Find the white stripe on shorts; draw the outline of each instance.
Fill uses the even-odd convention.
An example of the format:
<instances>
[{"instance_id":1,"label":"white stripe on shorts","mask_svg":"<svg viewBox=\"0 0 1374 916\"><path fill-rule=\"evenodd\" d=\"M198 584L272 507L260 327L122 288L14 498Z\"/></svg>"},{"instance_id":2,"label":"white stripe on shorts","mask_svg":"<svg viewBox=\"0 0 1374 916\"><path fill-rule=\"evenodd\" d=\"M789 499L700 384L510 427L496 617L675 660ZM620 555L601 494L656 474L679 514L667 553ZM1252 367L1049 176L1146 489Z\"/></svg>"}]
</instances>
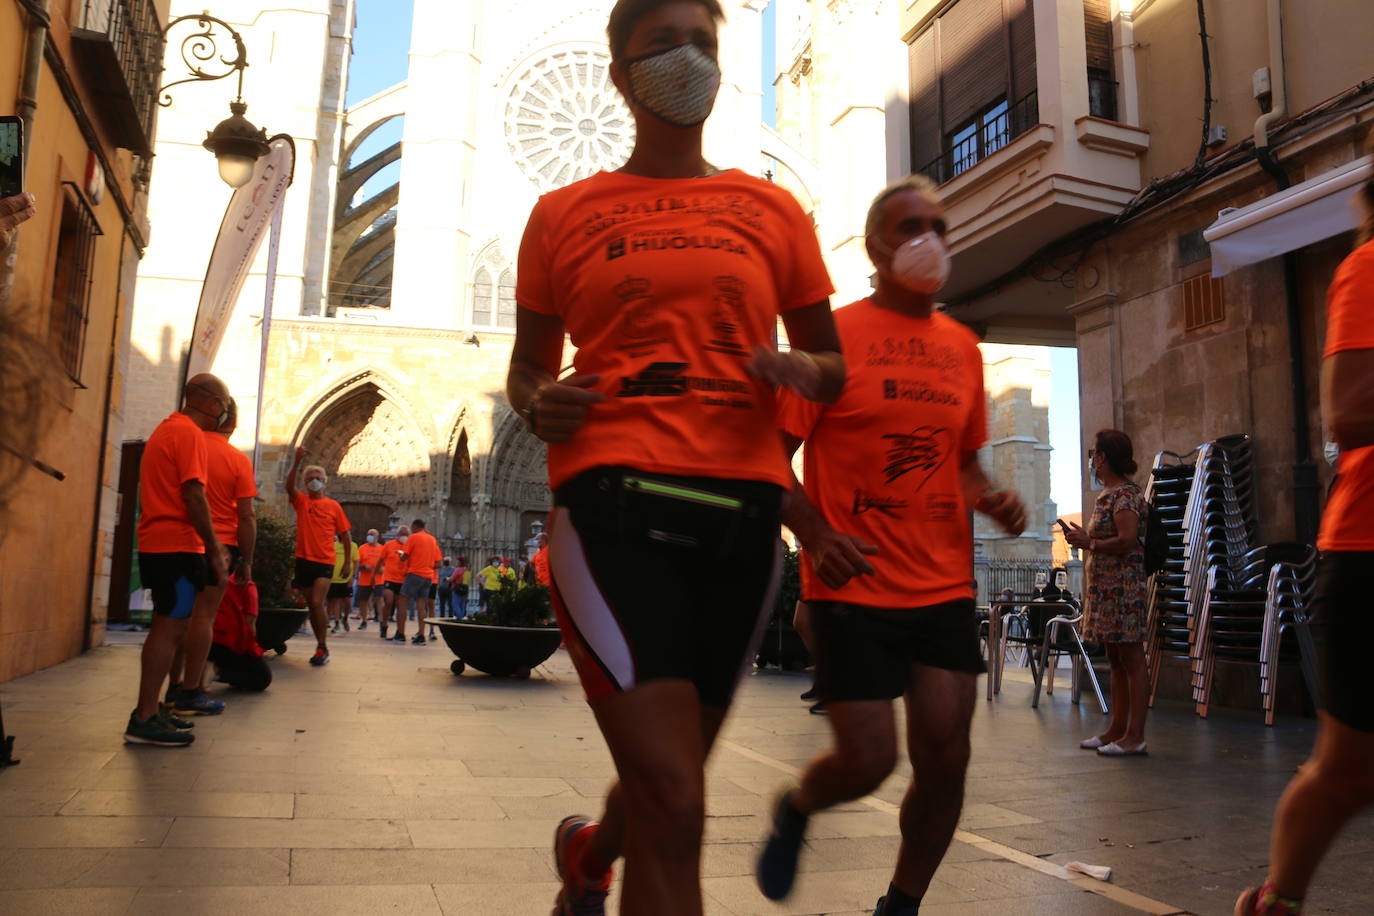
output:
<instances>
[{"instance_id":1,"label":"white stripe on shorts","mask_svg":"<svg viewBox=\"0 0 1374 916\"><path fill-rule=\"evenodd\" d=\"M588 565L580 538L572 523L569 510L565 507L555 507L552 520L549 549L550 568L565 607L587 647L622 691L635 687L635 670L630 649L615 617L599 589Z\"/></svg>"}]
</instances>

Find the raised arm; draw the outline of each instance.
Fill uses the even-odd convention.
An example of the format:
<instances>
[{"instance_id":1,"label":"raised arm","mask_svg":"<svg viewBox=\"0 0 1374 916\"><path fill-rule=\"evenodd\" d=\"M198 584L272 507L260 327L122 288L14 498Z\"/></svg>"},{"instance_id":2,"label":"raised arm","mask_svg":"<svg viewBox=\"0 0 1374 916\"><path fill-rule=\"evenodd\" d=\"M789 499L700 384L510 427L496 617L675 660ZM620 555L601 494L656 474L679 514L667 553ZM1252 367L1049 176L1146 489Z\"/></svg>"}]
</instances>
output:
<instances>
[{"instance_id":1,"label":"raised arm","mask_svg":"<svg viewBox=\"0 0 1374 916\"><path fill-rule=\"evenodd\" d=\"M307 450L303 446L296 449L293 462L288 472L285 483L286 492L289 500L294 500L298 494L296 486L296 476L298 471L305 461L308 456Z\"/></svg>"}]
</instances>

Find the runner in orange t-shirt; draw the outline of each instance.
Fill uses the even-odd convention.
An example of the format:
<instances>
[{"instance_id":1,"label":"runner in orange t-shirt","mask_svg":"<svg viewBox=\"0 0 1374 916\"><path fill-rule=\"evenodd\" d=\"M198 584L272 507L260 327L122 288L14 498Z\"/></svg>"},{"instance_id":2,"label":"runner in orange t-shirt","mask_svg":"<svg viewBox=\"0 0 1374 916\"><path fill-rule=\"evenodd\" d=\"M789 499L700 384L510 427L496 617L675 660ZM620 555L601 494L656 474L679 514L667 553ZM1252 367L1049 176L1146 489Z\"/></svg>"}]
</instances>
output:
<instances>
[{"instance_id":1,"label":"runner in orange t-shirt","mask_svg":"<svg viewBox=\"0 0 1374 916\"><path fill-rule=\"evenodd\" d=\"M398 605L402 585L404 581L406 561L401 554L409 539L410 531L409 526L399 526L396 537L384 544L382 558L384 588L381 595L380 638L387 639L393 609Z\"/></svg>"},{"instance_id":2,"label":"runner in orange t-shirt","mask_svg":"<svg viewBox=\"0 0 1374 916\"><path fill-rule=\"evenodd\" d=\"M1288 916L1299 912L1314 873L1339 831L1362 809L1374 804L1374 682L1369 678L1365 642L1369 600L1368 571L1374 564L1374 177L1357 194L1365 216L1356 249L1339 267L1328 290L1326 342L1322 367L1320 400L1324 425L1340 450L1336 482L1322 518L1318 546L1322 550L1310 615L1325 626L1325 708L1319 711L1319 726L1314 752L1290 783L1275 812L1271 838L1269 878L1261 887L1243 892L1235 907L1236 916Z\"/></svg>"},{"instance_id":3,"label":"runner in orange t-shirt","mask_svg":"<svg viewBox=\"0 0 1374 916\"><path fill-rule=\"evenodd\" d=\"M296 540L294 588L303 594L309 607L312 628L317 640L317 648L309 663L318 667L328 663L326 597L334 571L336 534L344 549L341 574L345 581L351 578L353 567L350 523L338 502L323 495L329 480L323 468L313 465L301 468L308 451L300 446L286 480L288 498L296 516ZM297 490L295 484L298 471L302 473L306 493Z\"/></svg>"},{"instance_id":4,"label":"runner in orange t-shirt","mask_svg":"<svg viewBox=\"0 0 1374 916\"><path fill-rule=\"evenodd\" d=\"M379 619L377 608L381 600L379 592L385 585L382 572L384 547L380 542L379 532L374 528L367 531L365 542L359 546L359 570L357 588L355 595L355 604L360 622L359 629L364 631L370 619Z\"/></svg>"},{"instance_id":5,"label":"runner in orange t-shirt","mask_svg":"<svg viewBox=\"0 0 1374 916\"><path fill-rule=\"evenodd\" d=\"M433 616L432 588L437 581L437 571L442 562L442 552L435 538L425 530L425 522L421 519L415 519L410 527L410 535L399 555L403 560L405 573L400 593L406 602L405 607L398 612L395 642L405 642L404 634L408 613L413 607L416 613L416 631L411 643L418 645L426 645L424 633L426 616Z\"/></svg>"},{"instance_id":6,"label":"runner in orange t-shirt","mask_svg":"<svg viewBox=\"0 0 1374 916\"><path fill-rule=\"evenodd\" d=\"M878 912L915 914L960 817L977 674L983 671L973 593L971 508L987 513L1014 537L1025 528L1025 513L1018 497L991 487L976 458L986 439L983 363L974 333L934 308L934 296L948 275L944 212L929 181L915 175L886 188L872 203L866 225L867 250L879 281L872 296L835 312L848 372L843 393L832 405L813 405L783 392L779 418L791 454L804 440L804 489L794 485L785 521L804 545L802 596L807 605L816 661L816 687L834 731L834 748L813 762L797 787L778 798L771 831L755 872L764 895L778 901L791 891L808 816L875 790L896 765L898 747L892 700L904 696L913 776L899 822L903 838L894 876Z\"/></svg>"},{"instance_id":7,"label":"runner in orange t-shirt","mask_svg":"<svg viewBox=\"0 0 1374 916\"><path fill-rule=\"evenodd\" d=\"M172 666L167 701L177 715L213 715L223 711L225 703L208 697L203 688L205 662L212 651L215 621L227 589L251 583L251 566L256 537L256 520L253 502L257 492L252 465L247 457L228 442L237 425L237 403L231 396L226 418L217 430L203 432L208 460L206 493L216 534L228 555L229 580L207 589L207 602L213 602L214 610L200 617L193 617L189 626L183 652L179 652Z\"/></svg>"},{"instance_id":8,"label":"runner in orange t-shirt","mask_svg":"<svg viewBox=\"0 0 1374 916\"><path fill-rule=\"evenodd\" d=\"M205 373L189 379L183 393L183 408L159 424L145 445L140 466L140 517L137 529L141 581L152 593L154 615L143 649L137 708L131 713L124 736L125 742L167 746L187 746L195 739L159 708L158 697L192 617L213 617L218 598L205 590L226 580L227 574L222 548L216 536L205 491L208 476L204 430L216 428L227 415L229 394L222 380Z\"/></svg>"},{"instance_id":9,"label":"runner in orange t-shirt","mask_svg":"<svg viewBox=\"0 0 1374 916\"><path fill-rule=\"evenodd\" d=\"M549 525L552 595L564 638L622 777L609 799L604 829L580 814L563 821L556 834L556 856L563 881L556 912L592 912L601 905L626 831L639 838L626 861L625 912L700 913L699 856L680 837L701 835L702 763L729 706L761 615L772 602L780 501L790 478L776 431L774 385L786 384L812 399L832 400L845 374L827 301L832 290L811 220L787 190L739 170L717 168L702 157L702 130L719 86L716 1L643 3L620 1L610 15L611 76L635 116L635 149L621 170L594 174L540 197L528 220L518 256L516 333L506 391L511 406L546 443L555 506ZM576 348L574 375L559 379L566 333ZM780 315L795 349L781 354L773 344ZM666 795L682 801L668 807L654 800Z\"/></svg>"}]
</instances>

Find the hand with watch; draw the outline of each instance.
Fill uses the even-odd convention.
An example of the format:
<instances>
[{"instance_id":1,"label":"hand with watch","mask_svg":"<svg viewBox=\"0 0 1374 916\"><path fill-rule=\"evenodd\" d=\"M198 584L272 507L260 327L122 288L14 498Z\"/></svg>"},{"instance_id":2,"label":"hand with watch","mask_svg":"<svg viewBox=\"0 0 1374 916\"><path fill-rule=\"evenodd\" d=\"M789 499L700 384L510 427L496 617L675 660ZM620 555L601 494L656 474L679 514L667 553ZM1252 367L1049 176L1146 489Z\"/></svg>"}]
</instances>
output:
<instances>
[{"instance_id":1,"label":"hand with watch","mask_svg":"<svg viewBox=\"0 0 1374 916\"><path fill-rule=\"evenodd\" d=\"M586 422L589 407L607 399L604 394L593 389L602 380L599 374L576 374L560 380L547 382L539 386L520 413L530 431L545 442L553 444L569 441Z\"/></svg>"}]
</instances>

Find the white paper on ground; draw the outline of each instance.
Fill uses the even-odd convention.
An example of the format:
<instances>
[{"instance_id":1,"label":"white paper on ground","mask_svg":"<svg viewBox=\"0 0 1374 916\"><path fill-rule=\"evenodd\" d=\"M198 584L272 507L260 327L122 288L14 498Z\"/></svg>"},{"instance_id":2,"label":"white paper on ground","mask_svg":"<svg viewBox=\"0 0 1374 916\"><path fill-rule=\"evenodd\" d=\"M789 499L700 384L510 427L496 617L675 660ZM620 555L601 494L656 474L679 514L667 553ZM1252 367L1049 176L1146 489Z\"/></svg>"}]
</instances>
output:
<instances>
[{"instance_id":1,"label":"white paper on ground","mask_svg":"<svg viewBox=\"0 0 1374 916\"><path fill-rule=\"evenodd\" d=\"M1068 871L1082 874L1104 882L1110 880L1112 869L1108 866L1101 866L1091 865L1076 861L1068 863L1065 867Z\"/></svg>"}]
</instances>

